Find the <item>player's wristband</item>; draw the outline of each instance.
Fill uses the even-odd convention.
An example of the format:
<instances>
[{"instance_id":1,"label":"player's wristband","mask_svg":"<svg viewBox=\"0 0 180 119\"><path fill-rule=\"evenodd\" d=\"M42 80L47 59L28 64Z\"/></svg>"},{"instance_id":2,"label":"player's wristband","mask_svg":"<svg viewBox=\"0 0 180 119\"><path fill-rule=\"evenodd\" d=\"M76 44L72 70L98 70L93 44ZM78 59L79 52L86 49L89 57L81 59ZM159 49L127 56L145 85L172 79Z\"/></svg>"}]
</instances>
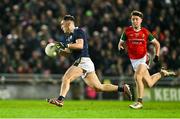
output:
<instances>
[{"instance_id":1,"label":"player's wristband","mask_svg":"<svg viewBox=\"0 0 180 119\"><path fill-rule=\"evenodd\" d=\"M67 44L67 48L69 48L69 45L71 44Z\"/></svg>"}]
</instances>

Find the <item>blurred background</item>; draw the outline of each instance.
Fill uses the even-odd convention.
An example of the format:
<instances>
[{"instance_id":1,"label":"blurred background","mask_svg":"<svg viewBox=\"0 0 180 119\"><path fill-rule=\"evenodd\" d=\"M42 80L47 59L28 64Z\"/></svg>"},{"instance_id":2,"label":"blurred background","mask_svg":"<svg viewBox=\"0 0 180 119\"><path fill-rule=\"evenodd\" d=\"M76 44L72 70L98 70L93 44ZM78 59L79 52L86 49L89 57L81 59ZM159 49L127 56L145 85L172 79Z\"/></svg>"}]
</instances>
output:
<instances>
[{"instance_id":1,"label":"blurred background","mask_svg":"<svg viewBox=\"0 0 180 119\"><path fill-rule=\"evenodd\" d=\"M153 90L146 89L145 96L145 100L168 101L180 101L180 36L180 1L178 0L98 0L1 0L0 3L0 99L41 99L52 96L56 97L59 93L61 78L66 69L72 64L73 58L71 57L67 58L62 56L55 58L50 58L45 55L44 49L48 42L59 41L63 38L61 29L58 22L64 15L69 14L74 15L76 19L76 25L80 27L88 33L89 43L89 51L96 68L96 71L102 83L111 83L115 84L130 83L134 88L133 71L130 62L126 54L118 51L117 46L121 35L125 27L130 25L130 20L129 15L132 10L139 10L144 13L143 26L149 29L161 44L160 58L162 66L168 69L176 71L178 75L177 77L169 77L159 81ZM111 99L126 100L126 97L116 93L97 93L93 90L85 85L81 78L72 83L72 86L67 98L72 99ZM158 68L155 64L151 64L151 73L157 72ZM152 45L149 44L148 50L152 56L154 51Z\"/></svg>"}]
</instances>

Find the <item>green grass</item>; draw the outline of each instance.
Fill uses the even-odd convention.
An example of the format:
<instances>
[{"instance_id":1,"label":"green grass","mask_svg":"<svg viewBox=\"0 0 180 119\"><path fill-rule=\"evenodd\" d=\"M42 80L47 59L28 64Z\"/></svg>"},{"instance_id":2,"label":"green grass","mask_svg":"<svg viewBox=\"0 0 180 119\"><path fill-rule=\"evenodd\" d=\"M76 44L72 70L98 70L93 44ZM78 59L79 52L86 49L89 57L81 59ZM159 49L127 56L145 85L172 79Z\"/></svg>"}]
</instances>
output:
<instances>
[{"instance_id":1,"label":"green grass","mask_svg":"<svg viewBox=\"0 0 180 119\"><path fill-rule=\"evenodd\" d=\"M0 118L31 118L35 118L33 117L40 118L56 118L56 117L60 118L64 117L69 118L117 118L125 117L130 118L157 118L155 117L162 118L180 118L180 102L145 102L144 104L144 108L140 110L134 110L129 108L128 105L132 102L114 101L69 101L71 100L65 101L64 107L61 108L53 105L48 104L48 103L43 100L0 100Z\"/></svg>"}]
</instances>

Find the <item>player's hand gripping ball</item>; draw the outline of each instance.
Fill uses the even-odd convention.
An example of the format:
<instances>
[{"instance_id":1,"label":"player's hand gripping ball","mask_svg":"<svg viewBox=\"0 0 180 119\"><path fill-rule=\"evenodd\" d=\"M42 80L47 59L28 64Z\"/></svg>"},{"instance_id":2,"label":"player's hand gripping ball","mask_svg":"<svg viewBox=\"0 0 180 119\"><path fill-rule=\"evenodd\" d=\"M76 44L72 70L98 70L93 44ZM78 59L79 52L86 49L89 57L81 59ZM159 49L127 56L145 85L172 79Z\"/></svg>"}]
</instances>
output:
<instances>
[{"instance_id":1,"label":"player's hand gripping ball","mask_svg":"<svg viewBox=\"0 0 180 119\"><path fill-rule=\"evenodd\" d=\"M45 48L45 52L47 56L52 57L56 57L57 55L57 49L55 43L51 43L47 44L47 46Z\"/></svg>"}]
</instances>

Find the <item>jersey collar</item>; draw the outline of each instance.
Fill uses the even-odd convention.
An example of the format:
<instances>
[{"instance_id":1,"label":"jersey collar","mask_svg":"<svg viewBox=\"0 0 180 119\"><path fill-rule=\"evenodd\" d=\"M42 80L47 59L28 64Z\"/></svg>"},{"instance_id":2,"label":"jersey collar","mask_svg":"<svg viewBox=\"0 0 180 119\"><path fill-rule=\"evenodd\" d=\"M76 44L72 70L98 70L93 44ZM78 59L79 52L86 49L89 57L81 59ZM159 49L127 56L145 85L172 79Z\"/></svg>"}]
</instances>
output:
<instances>
[{"instance_id":1,"label":"jersey collar","mask_svg":"<svg viewBox=\"0 0 180 119\"><path fill-rule=\"evenodd\" d=\"M139 32L142 28L141 26L140 29L137 30L133 28L135 27L132 27L135 32Z\"/></svg>"}]
</instances>

